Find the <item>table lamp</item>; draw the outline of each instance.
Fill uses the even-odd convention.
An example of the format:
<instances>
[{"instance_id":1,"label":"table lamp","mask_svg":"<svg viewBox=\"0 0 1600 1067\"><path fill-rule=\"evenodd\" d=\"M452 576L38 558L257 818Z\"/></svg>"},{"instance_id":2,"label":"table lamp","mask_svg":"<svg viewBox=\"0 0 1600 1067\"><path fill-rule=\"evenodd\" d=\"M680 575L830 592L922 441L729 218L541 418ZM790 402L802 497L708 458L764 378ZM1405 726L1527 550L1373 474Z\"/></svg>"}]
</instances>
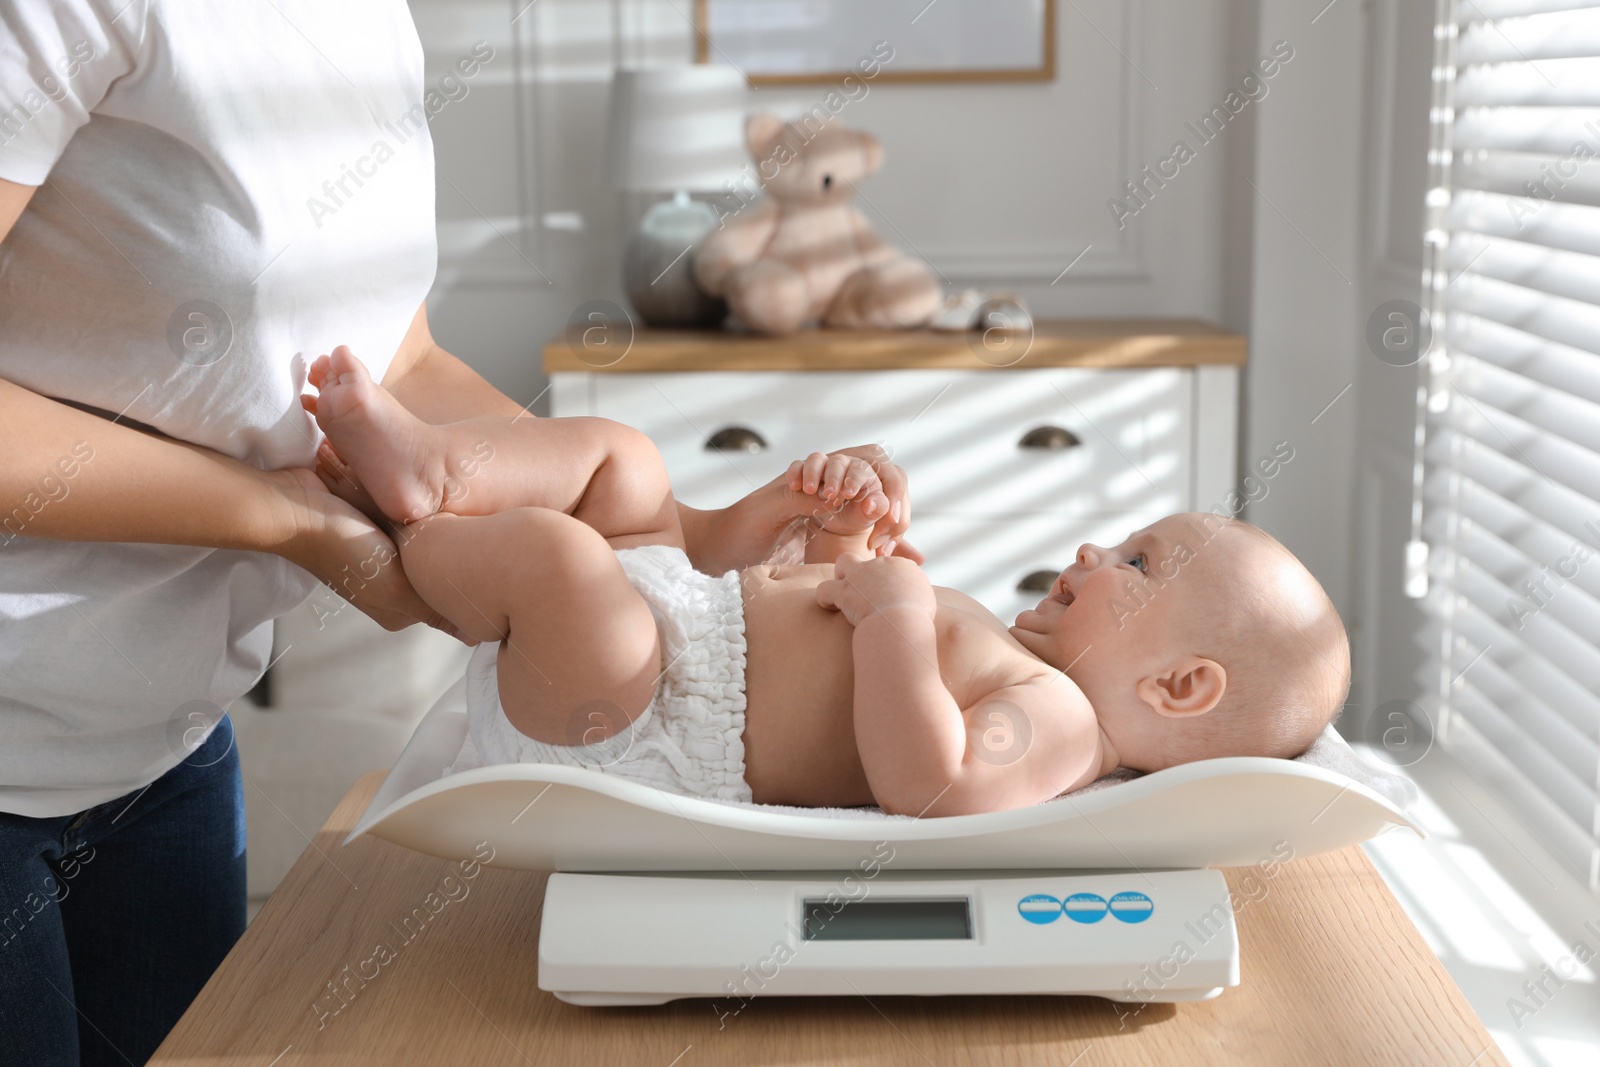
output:
<instances>
[{"instance_id":1,"label":"table lamp","mask_svg":"<svg viewBox=\"0 0 1600 1067\"><path fill-rule=\"evenodd\" d=\"M629 192L672 193L672 199L656 203L646 213L625 247L623 266L625 292L634 309L647 324L657 326L716 326L726 314L725 302L700 292L691 278L689 249L718 224L718 213L711 205L690 199L690 192L724 191L750 163L744 135L745 79L741 72L729 66L698 64L614 72L609 108L607 169L612 186Z\"/></svg>"}]
</instances>

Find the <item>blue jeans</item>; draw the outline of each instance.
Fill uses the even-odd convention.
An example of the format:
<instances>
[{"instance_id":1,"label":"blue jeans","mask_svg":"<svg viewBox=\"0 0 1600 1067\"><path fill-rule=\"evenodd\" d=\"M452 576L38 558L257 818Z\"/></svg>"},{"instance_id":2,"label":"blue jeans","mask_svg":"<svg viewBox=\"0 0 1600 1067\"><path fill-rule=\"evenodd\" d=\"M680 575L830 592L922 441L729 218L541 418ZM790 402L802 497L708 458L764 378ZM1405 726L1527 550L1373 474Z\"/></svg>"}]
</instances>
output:
<instances>
[{"instance_id":1,"label":"blue jeans","mask_svg":"<svg viewBox=\"0 0 1600 1067\"><path fill-rule=\"evenodd\" d=\"M224 715L203 745L148 787L75 814L40 819L0 812L0 1067L70 1067L145 1063L243 932L246 922L245 814L241 779L231 720Z\"/></svg>"}]
</instances>

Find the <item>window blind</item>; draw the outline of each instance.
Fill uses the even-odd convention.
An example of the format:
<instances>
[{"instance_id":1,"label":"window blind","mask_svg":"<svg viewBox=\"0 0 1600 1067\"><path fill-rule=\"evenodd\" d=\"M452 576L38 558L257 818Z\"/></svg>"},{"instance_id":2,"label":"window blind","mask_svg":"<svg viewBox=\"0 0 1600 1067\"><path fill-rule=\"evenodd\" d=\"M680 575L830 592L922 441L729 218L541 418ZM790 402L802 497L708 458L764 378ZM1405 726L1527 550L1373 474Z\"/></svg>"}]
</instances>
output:
<instances>
[{"instance_id":1,"label":"window blind","mask_svg":"<svg viewBox=\"0 0 1600 1067\"><path fill-rule=\"evenodd\" d=\"M1600 3L1565 0L1437 0L1423 286L1431 335L1419 372L1412 545L1408 546L1407 591L1426 606L1423 685L1438 697L1438 742L1492 783L1524 825L1501 831L1531 833L1593 889L1600 890Z\"/></svg>"}]
</instances>

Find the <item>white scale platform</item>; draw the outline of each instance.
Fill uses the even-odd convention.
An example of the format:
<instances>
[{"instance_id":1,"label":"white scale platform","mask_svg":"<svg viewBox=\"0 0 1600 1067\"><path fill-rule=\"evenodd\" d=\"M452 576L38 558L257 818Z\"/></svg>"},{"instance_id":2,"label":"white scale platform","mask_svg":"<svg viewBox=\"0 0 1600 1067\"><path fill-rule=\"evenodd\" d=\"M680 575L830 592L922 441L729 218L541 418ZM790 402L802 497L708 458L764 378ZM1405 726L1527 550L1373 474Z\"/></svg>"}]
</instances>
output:
<instances>
[{"instance_id":1,"label":"white scale platform","mask_svg":"<svg viewBox=\"0 0 1600 1067\"><path fill-rule=\"evenodd\" d=\"M346 843L367 834L454 861L493 847L488 865L550 872L539 943L539 986L575 1004L653 1004L693 996L1058 993L1145 1001L1203 1000L1239 982L1238 944L1226 882L1214 868L1280 862L1349 846L1395 827L1416 827L1404 810L1350 773L1378 782L1330 728L1315 747L1351 773L1299 761L1231 757L1182 765L1102 790L1015 810L935 819L829 818L677 796L585 768L535 764L500 764L446 774L468 733L463 688L458 682L423 720Z\"/></svg>"}]
</instances>

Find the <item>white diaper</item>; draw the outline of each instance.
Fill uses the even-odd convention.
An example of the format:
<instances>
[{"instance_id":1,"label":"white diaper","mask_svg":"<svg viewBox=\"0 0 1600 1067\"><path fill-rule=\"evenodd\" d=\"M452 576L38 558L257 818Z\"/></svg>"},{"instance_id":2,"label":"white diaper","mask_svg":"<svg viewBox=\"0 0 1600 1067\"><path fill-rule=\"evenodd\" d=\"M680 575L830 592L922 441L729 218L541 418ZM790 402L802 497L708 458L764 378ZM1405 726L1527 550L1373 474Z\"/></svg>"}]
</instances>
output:
<instances>
[{"instance_id":1,"label":"white diaper","mask_svg":"<svg viewBox=\"0 0 1600 1067\"><path fill-rule=\"evenodd\" d=\"M576 765L621 776L671 792L719 800L752 801L751 791L744 779L744 747L746 642L738 571L712 578L695 570L681 549L653 545L619 550L615 554L629 580L647 601L659 631L663 672L650 706L625 730L594 744L553 745L526 737L507 720L500 703L496 667L500 642L481 643L470 658L465 681L470 735L484 764L522 762Z\"/></svg>"}]
</instances>

